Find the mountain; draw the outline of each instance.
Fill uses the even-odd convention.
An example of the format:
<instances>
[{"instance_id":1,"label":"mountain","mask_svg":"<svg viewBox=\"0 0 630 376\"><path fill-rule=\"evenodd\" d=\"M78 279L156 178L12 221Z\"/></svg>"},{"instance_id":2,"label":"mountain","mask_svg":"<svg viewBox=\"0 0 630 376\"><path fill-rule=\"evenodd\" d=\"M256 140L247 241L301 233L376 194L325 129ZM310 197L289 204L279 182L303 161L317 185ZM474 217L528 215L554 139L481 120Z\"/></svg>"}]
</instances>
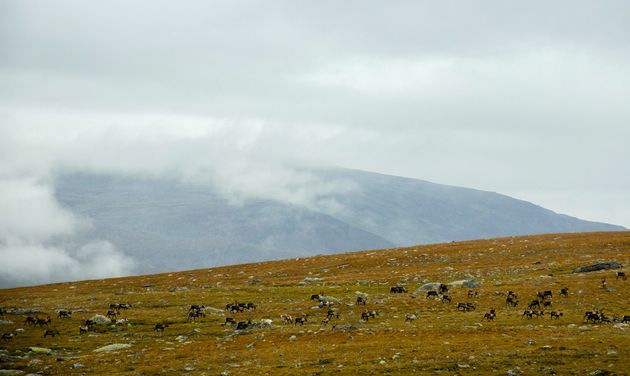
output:
<instances>
[{"instance_id":1,"label":"mountain","mask_svg":"<svg viewBox=\"0 0 630 376\"><path fill-rule=\"evenodd\" d=\"M512 235L559 232L606 231L623 230L620 226L585 221L556 213L530 203L495 193L437 184L424 181L345 169L330 169L312 171L322 181L342 182L354 188L325 195L320 199L337 205L314 208L267 199L251 199L235 204L211 187L182 183L166 179L149 179L115 175L73 174L60 176L56 184L56 197L63 206L90 222L90 226L82 231L81 236L86 239L106 239L138 261L139 272L157 272L338 252Z\"/></svg>"}]
</instances>

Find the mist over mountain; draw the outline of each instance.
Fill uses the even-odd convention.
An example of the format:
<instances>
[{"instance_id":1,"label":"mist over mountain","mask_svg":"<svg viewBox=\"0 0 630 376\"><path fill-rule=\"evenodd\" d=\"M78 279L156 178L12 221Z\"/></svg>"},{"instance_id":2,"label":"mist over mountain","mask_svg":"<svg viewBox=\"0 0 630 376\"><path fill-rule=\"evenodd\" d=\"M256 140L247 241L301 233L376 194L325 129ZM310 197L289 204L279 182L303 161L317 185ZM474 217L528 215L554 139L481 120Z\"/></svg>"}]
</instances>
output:
<instances>
[{"instance_id":1,"label":"mist over mountain","mask_svg":"<svg viewBox=\"0 0 630 376\"><path fill-rule=\"evenodd\" d=\"M55 196L62 205L89 224L80 230L78 240L105 239L136 261L136 272L143 273L177 270L310 255L448 241L537 233L623 230L620 226L586 221L556 213L530 203L495 193L437 184L419 180L346 169L311 170L322 181L344 181L349 189L328 192L311 205L292 204L266 198L247 198L235 201L208 184L199 185L166 179L83 173L61 175L56 182Z\"/></svg>"}]
</instances>

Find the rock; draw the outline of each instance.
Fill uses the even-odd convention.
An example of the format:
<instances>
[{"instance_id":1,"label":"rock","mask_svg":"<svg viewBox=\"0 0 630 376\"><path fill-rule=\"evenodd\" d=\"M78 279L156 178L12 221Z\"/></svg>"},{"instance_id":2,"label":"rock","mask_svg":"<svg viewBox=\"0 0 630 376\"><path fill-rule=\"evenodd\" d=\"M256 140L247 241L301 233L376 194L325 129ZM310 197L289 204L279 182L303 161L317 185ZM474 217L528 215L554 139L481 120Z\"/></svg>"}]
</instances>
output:
<instances>
[{"instance_id":1,"label":"rock","mask_svg":"<svg viewBox=\"0 0 630 376\"><path fill-rule=\"evenodd\" d=\"M47 348L39 347L29 347L29 351L33 353L40 354L45 354L49 355L52 354L52 350Z\"/></svg>"},{"instance_id":2,"label":"rock","mask_svg":"<svg viewBox=\"0 0 630 376\"><path fill-rule=\"evenodd\" d=\"M289 337L289 340L293 342L294 342L298 339L297 338L295 335L293 335Z\"/></svg>"},{"instance_id":3,"label":"rock","mask_svg":"<svg viewBox=\"0 0 630 376\"><path fill-rule=\"evenodd\" d=\"M0 369L0 375L14 376L15 375L23 375L24 373L24 371L18 370Z\"/></svg>"},{"instance_id":4,"label":"rock","mask_svg":"<svg viewBox=\"0 0 630 376\"><path fill-rule=\"evenodd\" d=\"M176 337L175 340L181 343L186 341L188 338L189 337L182 335L180 335Z\"/></svg>"},{"instance_id":5,"label":"rock","mask_svg":"<svg viewBox=\"0 0 630 376\"><path fill-rule=\"evenodd\" d=\"M112 323L112 321L108 318L102 315L96 314L98 315L95 315L89 319L97 325L108 325Z\"/></svg>"},{"instance_id":6,"label":"rock","mask_svg":"<svg viewBox=\"0 0 630 376\"><path fill-rule=\"evenodd\" d=\"M415 291L417 292L421 290L437 290L441 284L440 282L431 282L423 285L418 289Z\"/></svg>"},{"instance_id":7,"label":"rock","mask_svg":"<svg viewBox=\"0 0 630 376\"><path fill-rule=\"evenodd\" d=\"M12 308L6 309L6 313L7 313L11 315L22 315L42 312L41 308L37 307L33 307L29 308Z\"/></svg>"},{"instance_id":8,"label":"rock","mask_svg":"<svg viewBox=\"0 0 630 376\"><path fill-rule=\"evenodd\" d=\"M169 289L168 291L170 292L174 292L185 291L189 290L188 287L182 286L184 287L174 287Z\"/></svg>"},{"instance_id":9,"label":"rock","mask_svg":"<svg viewBox=\"0 0 630 376\"><path fill-rule=\"evenodd\" d=\"M0 320L0 325L10 325L14 324L14 322L9 320Z\"/></svg>"},{"instance_id":10,"label":"rock","mask_svg":"<svg viewBox=\"0 0 630 376\"><path fill-rule=\"evenodd\" d=\"M184 371L189 372L191 372L195 370L195 368L191 366L186 366L184 369Z\"/></svg>"},{"instance_id":11,"label":"rock","mask_svg":"<svg viewBox=\"0 0 630 376\"><path fill-rule=\"evenodd\" d=\"M116 351L126 349L131 347L131 345L129 344L110 344L112 345L103 346L92 351L97 352L103 352Z\"/></svg>"},{"instance_id":12,"label":"rock","mask_svg":"<svg viewBox=\"0 0 630 376\"><path fill-rule=\"evenodd\" d=\"M622 268L622 266L619 262L613 261L609 261L611 262L604 262L596 263L591 265L579 267L574 269L572 273L581 273L597 271L602 270L615 269Z\"/></svg>"},{"instance_id":13,"label":"rock","mask_svg":"<svg viewBox=\"0 0 630 376\"><path fill-rule=\"evenodd\" d=\"M481 284L475 280L471 278L472 279L467 279L454 281L450 282L449 285L454 286L458 286L466 288L478 288L482 285Z\"/></svg>"},{"instance_id":14,"label":"rock","mask_svg":"<svg viewBox=\"0 0 630 376\"><path fill-rule=\"evenodd\" d=\"M72 366L72 368L76 369L83 368L84 366L83 364L79 363L74 363Z\"/></svg>"},{"instance_id":15,"label":"rock","mask_svg":"<svg viewBox=\"0 0 630 376\"><path fill-rule=\"evenodd\" d=\"M303 280L304 283L321 282L323 281L323 279L319 277L305 277Z\"/></svg>"}]
</instances>

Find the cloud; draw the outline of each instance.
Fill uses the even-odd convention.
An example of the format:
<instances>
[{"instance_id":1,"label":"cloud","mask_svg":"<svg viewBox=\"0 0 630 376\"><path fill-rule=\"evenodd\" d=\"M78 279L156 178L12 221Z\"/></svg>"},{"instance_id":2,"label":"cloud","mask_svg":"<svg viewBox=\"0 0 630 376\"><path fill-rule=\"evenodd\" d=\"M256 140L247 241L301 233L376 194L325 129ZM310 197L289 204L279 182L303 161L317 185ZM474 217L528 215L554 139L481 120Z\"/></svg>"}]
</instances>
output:
<instances>
[{"instance_id":1,"label":"cloud","mask_svg":"<svg viewBox=\"0 0 630 376\"><path fill-rule=\"evenodd\" d=\"M73 243L73 235L83 227L90 226L88 222L76 217L71 213L59 206L55 199L51 185L20 177L14 178L3 176L0 181L0 247L0 287L78 279L110 277L128 274L133 271L133 261L115 248L111 243L101 240L96 240L78 246Z\"/></svg>"}]
</instances>

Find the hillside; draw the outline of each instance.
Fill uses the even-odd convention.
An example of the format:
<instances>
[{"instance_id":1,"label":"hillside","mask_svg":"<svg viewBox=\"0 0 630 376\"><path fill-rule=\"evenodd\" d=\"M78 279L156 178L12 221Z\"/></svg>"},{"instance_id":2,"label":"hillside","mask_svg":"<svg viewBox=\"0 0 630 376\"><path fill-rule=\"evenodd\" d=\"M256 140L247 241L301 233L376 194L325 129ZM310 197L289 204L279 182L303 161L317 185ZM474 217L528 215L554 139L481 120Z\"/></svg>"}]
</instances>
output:
<instances>
[{"instance_id":1,"label":"hillside","mask_svg":"<svg viewBox=\"0 0 630 376\"><path fill-rule=\"evenodd\" d=\"M331 253L503 236L556 232L605 231L623 230L622 227L586 221L558 214L527 202L493 193L347 169L311 170L318 181L350 187L318 196L318 202L335 204L306 206L260 198L251 198L235 204L210 185L201 186L161 179L145 179L111 175L74 174L61 176L56 185L56 197L63 206L90 222L78 240L105 239L137 261L138 273L167 271Z\"/></svg>"},{"instance_id":2,"label":"hillside","mask_svg":"<svg viewBox=\"0 0 630 376\"><path fill-rule=\"evenodd\" d=\"M389 374L495 374L626 375L630 367L630 327L620 320L630 313L630 281L615 278L624 268L574 274L575 268L605 261L617 261L625 267L630 261L630 232L603 232L510 237L328 255L113 279L86 281L0 290L0 305L5 311L0 332L17 334L10 340L0 341L0 368L44 374L196 374L200 375ZM96 326L80 335L79 327L96 314L105 314L112 303L131 304L131 309L121 309L118 318L126 318L125 324ZM451 303L425 297L424 289L414 299L412 292L430 281L448 284ZM540 290L553 293L543 316L529 318L522 313ZM233 324L223 325L227 316L245 322L249 319L257 326L236 331ZM254 303L257 308L234 313L225 310L227 303ZM52 321L43 327L24 324L26 316L52 317ZM205 317L187 320L191 304L203 304ZM305 325L283 323L282 314L298 317L308 314ZM603 311L604 320L584 321L585 311ZM518 307L506 306L507 291L518 294ZM462 287L453 282L472 279L481 285L477 288ZM323 295L322 300L336 302L329 307L319 308L313 294ZM458 303L475 303L477 308L468 312L457 309ZM56 310L72 310L71 318L57 318ZM322 324L330 307L340 315ZM390 293L391 286L404 286L410 293ZM57 330L60 335L44 337L45 328ZM360 320L364 312L377 311L376 317ZM483 320L493 307L497 312L493 320ZM155 324L168 323L163 332L155 332ZM357 296L367 297L366 305L357 305ZM119 351L102 347L114 344L121 344ZM417 319L407 322L404 317L414 314ZM551 319L551 310L563 315ZM567 286L568 296L558 294Z\"/></svg>"}]
</instances>

